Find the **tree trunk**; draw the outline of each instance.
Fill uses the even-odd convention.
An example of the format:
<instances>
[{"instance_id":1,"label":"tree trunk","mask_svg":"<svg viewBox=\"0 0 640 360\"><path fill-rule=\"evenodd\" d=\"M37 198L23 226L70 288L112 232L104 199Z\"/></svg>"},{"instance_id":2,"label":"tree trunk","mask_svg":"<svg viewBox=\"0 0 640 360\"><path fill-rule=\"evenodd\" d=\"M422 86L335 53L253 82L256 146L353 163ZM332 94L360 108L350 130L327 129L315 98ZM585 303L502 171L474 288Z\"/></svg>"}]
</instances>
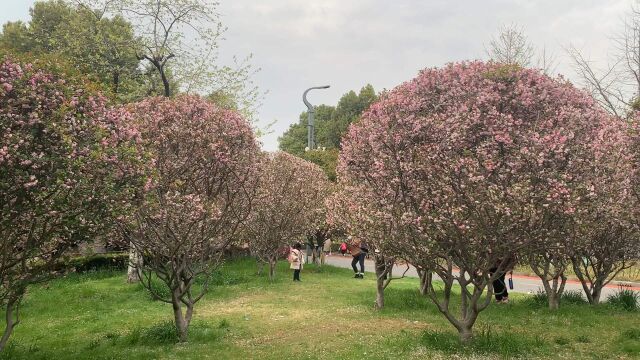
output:
<instances>
[{"instance_id":1,"label":"tree trunk","mask_svg":"<svg viewBox=\"0 0 640 360\"><path fill-rule=\"evenodd\" d=\"M188 328L189 324L190 316L185 317L182 312L182 304L181 302L175 293L175 289L172 298L172 307L173 305L175 324L176 328L179 342L186 342L188 339ZM186 311L189 312L189 309Z\"/></svg>"},{"instance_id":2,"label":"tree trunk","mask_svg":"<svg viewBox=\"0 0 640 360\"><path fill-rule=\"evenodd\" d=\"M2 337L0 340L0 353L3 351L14 328L19 322L18 316L16 316L14 320L14 311L17 313L18 309L17 308L17 301L10 299L6 306L6 312L5 316L6 324Z\"/></svg>"},{"instance_id":3,"label":"tree trunk","mask_svg":"<svg viewBox=\"0 0 640 360\"><path fill-rule=\"evenodd\" d=\"M596 274L594 275L595 281L586 273L583 273L581 266L583 259L575 257L572 259L574 271L576 275L580 281L588 301L592 305L596 305L600 303L600 300L602 289L604 286L604 280L601 280L602 278Z\"/></svg>"},{"instance_id":4,"label":"tree trunk","mask_svg":"<svg viewBox=\"0 0 640 360\"><path fill-rule=\"evenodd\" d=\"M376 289L377 289L375 307L376 310L380 310L384 308L384 280L382 280L378 279Z\"/></svg>"},{"instance_id":5,"label":"tree trunk","mask_svg":"<svg viewBox=\"0 0 640 360\"><path fill-rule=\"evenodd\" d=\"M379 310L383 309L384 305L384 293L385 287L384 285L386 280L384 275L386 271L386 265L382 259L382 265L380 259L376 256L375 270L376 278L376 294L375 309Z\"/></svg>"},{"instance_id":6,"label":"tree trunk","mask_svg":"<svg viewBox=\"0 0 640 360\"><path fill-rule=\"evenodd\" d=\"M560 305L560 301L565 288L567 278L564 273L567 266L563 258L546 255L542 260L534 259L530 261L530 267L540 279L543 285L548 302L548 306L550 310L558 310Z\"/></svg>"},{"instance_id":7,"label":"tree trunk","mask_svg":"<svg viewBox=\"0 0 640 360\"><path fill-rule=\"evenodd\" d=\"M597 305L601 302L600 301L602 290L602 286L599 284L595 284L593 289L591 293L591 297L590 302L591 305Z\"/></svg>"},{"instance_id":8,"label":"tree trunk","mask_svg":"<svg viewBox=\"0 0 640 360\"><path fill-rule=\"evenodd\" d=\"M564 290L567 279L565 275L561 273L561 275L551 280L545 278L541 278L545 292L547 296L549 309L552 310L558 310L560 305L560 301Z\"/></svg>"},{"instance_id":9,"label":"tree trunk","mask_svg":"<svg viewBox=\"0 0 640 360\"><path fill-rule=\"evenodd\" d=\"M459 334L459 339L462 344L468 344L472 341L473 337L473 335L472 326L464 325L464 324L458 328Z\"/></svg>"},{"instance_id":10,"label":"tree trunk","mask_svg":"<svg viewBox=\"0 0 640 360\"><path fill-rule=\"evenodd\" d=\"M259 259L256 259L257 267L257 275L262 275L262 274L264 270L264 262Z\"/></svg>"},{"instance_id":11,"label":"tree trunk","mask_svg":"<svg viewBox=\"0 0 640 360\"><path fill-rule=\"evenodd\" d=\"M593 283L591 289L590 304L592 305L596 305L600 304L600 300L603 288L604 288L606 280L606 274L605 276L598 274L600 275L596 275L595 281Z\"/></svg>"},{"instance_id":12,"label":"tree trunk","mask_svg":"<svg viewBox=\"0 0 640 360\"><path fill-rule=\"evenodd\" d=\"M166 75L163 67L160 67L159 70L162 80L164 88L164 96L166 97L170 97L171 95L170 84Z\"/></svg>"},{"instance_id":13,"label":"tree trunk","mask_svg":"<svg viewBox=\"0 0 640 360\"><path fill-rule=\"evenodd\" d=\"M416 267L416 269L420 282L420 294L426 296L428 287L430 284L432 277L432 272L430 271L421 269Z\"/></svg>"},{"instance_id":14,"label":"tree trunk","mask_svg":"<svg viewBox=\"0 0 640 360\"><path fill-rule=\"evenodd\" d=\"M552 310L559 310L560 298L561 295L551 292L553 293L547 293L548 303L549 309Z\"/></svg>"},{"instance_id":15,"label":"tree trunk","mask_svg":"<svg viewBox=\"0 0 640 360\"><path fill-rule=\"evenodd\" d=\"M113 73L113 92L114 94L118 94L120 81L119 80L120 75L117 71Z\"/></svg>"},{"instance_id":16,"label":"tree trunk","mask_svg":"<svg viewBox=\"0 0 640 360\"><path fill-rule=\"evenodd\" d=\"M312 251L313 253L313 263L317 265L320 265L320 254L317 249L317 248L314 247Z\"/></svg>"},{"instance_id":17,"label":"tree trunk","mask_svg":"<svg viewBox=\"0 0 640 360\"><path fill-rule=\"evenodd\" d=\"M140 281L139 273L138 272L138 268L142 266L142 259L139 255L133 243L130 242L129 257L129 262L127 274L127 283L136 283Z\"/></svg>"},{"instance_id":18,"label":"tree trunk","mask_svg":"<svg viewBox=\"0 0 640 360\"><path fill-rule=\"evenodd\" d=\"M277 263L278 262L270 258L269 263L269 278L272 282L275 278L275 272Z\"/></svg>"}]
</instances>

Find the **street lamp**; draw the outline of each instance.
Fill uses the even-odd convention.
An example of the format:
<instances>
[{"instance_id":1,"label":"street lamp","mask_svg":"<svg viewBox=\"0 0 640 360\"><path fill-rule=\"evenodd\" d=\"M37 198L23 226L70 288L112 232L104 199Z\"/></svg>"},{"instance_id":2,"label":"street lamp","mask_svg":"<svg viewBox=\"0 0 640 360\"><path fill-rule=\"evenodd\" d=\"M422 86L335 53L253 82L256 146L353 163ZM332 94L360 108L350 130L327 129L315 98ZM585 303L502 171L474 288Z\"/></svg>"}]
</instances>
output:
<instances>
[{"instance_id":1,"label":"street lamp","mask_svg":"<svg viewBox=\"0 0 640 360\"><path fill-rule=\"evenodd\" d=\"M304 91L303 96L303 101L308 109L308 125L307 123L308 131L308 135L307 150L313 150L315 146L314 135L314 117L315 111L312 105L308 101L306 97L309 91L315 89L326 89L330 87L328 84L324 86L312 87Z\"/></svg>"}]
</instances>

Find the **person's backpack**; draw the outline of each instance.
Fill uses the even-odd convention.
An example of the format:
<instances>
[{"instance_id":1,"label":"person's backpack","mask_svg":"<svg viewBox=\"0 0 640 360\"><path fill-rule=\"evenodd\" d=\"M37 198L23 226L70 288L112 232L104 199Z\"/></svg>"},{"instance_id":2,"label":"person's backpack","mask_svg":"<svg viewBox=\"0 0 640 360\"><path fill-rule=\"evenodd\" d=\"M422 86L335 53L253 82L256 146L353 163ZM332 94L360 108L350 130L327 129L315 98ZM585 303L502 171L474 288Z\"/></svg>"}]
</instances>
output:
<instances>
[{"instance_id":1,"label":"person's backpack","mask_svg":"<svg viewBox=\"0 0 640 360\"><path fill-rule=\"evenodd\" d=\"M340 250L342 251L346 251L347 249L347 244L343 242L340 246Z\"/></svg>"}]
</instances>

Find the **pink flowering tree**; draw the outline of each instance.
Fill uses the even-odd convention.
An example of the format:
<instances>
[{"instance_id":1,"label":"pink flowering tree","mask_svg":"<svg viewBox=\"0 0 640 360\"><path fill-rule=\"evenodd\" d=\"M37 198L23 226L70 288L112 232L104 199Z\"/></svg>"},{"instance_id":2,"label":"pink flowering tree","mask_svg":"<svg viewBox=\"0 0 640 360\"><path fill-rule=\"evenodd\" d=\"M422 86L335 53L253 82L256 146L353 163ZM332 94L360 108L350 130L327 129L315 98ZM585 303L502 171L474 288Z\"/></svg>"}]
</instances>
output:
<instances>
[{"instance_id":1,"label":"pink flowering tree","mask_svg":"<svg viewBox=\"0 0 640 360\"><path fill-rule=\"evenodd\" d=\"M465 62L422 71L416 78L383 95L349 131L344 140L338 168L338 180L350 184L363 184L372 192L367 196L393 210L399 231L413 236L396 236L403 257L422 269L433 271L444 283L443 287L428 281L426 293L458 331L463 342L472 339L472 328L480 313L490 304L493 293L492 283L502 272L507 271L515 256L543 248L550 242L562 242L566 225L557 219L571 218L580 199L574 188L583 183L585 163L590 161L590 142L607 119L588 96L561 79L552 79L536 71L512 66L478 62ZM459 292L458 300L454 302L454 295Z\"/></svg>"},{"instance_id":2,"label":"pink flowering tree","mask_svg":"<svg viewBox=\"0 0 640 360\"><path fill-rule=\"evenodd\" d=\"M0 343L0 351L5 346L13 328L20 322L19 305L28 285L48 279L53 273L53 266L67 249L110 230L113 216L126 212L128 206L135 198L136 190L143 182L139 165L142 159L136 149L137 131L127 126L130 115L122 109L108 107L102 96L94 96L52 74L5 59L0 65L0 303L5 309L5 328Z\"/></svg>"},{"instance_id":3,"label":"pink flowering tree","mask_svg":"<svg viewBox=\"0 0 640 360\"><path fill-rule=\"evenodd\" d=\"M384 308L385 299L384 292L392 280L399 278L393 276L393 270L397 262L402 260L407 264L404 253L398 246L406 241L402 236L410 236L415 234L407 234L407 228L399 228L398 213L392 206L387 206L384 202L379 202L380 198L372 195L380 193L369 185L359 184L348 184L345 178L340 178L340 184L337 191L327 199L328 213L328 223L334 228L343 230L355 238L365 240L369 246L373 256L376 278L376 291L375 308L379 310ZM405 272L400 277L404 277Z\"/></svg>"},{"instance_id":4,"label":"pink flowering tree","mask_svg":"<svg viewBox=\"0 0 640 360\"><path fill-rule=\"evenodd\" d=\"M236 112L219 108L197 96L179 96L174 99L164 98L150 98L132 106L140 132L141 144L150 158L148 170L150 177L144 188L144 202L130 217L122 219L123 230L143 260L134 264L142 283L154 297L172 305L179 340L186 342L195 304L205 295L211 274L221 262L222 255L250 213L252 194L257 178L257 159L259 149L250 124ZM154 281L159 281L169 289L169 295L165 296L155 291Z\"/></svg>"},{"instance_id":5,"label":"pink flowering tree","mask_svg":"<svg viewBox=\"0 0 640 360\"><path fill-rule=\"evenodd\" d=\"M637 189L638 155L632 150L637 149L637 125L634 121L631 129L627 129L624 122L616 119L602 129L593 140L595 149L585 185L582 190L583 204L577 209L572 231L572 253L571 260L574 271L581 283L588 301L592 304L599 304L603 287L609 283L622 271L635 265L640 258L640 230L638 220L640 206Z\"/></svg>"},{"instance_id":6,"label":"pink flowering tree","mask_svg":"<svg viewBox=\"0 0 640 360\"><path fill-rule=\"evenodd\" d=\"M295 242L304 241L306 234L315 230L318 223L325 221L324 200L328 193L330 184L326 175L320 167L312 163L284 152L278 152L271 154L266 154L261 169L253 206L251 214L246 224L245 231L248 238L251 252L260 262L268 264L269 268L269 279L274 279L278 256L282 254L282 250Z\"/></svg>"}]
</instances>

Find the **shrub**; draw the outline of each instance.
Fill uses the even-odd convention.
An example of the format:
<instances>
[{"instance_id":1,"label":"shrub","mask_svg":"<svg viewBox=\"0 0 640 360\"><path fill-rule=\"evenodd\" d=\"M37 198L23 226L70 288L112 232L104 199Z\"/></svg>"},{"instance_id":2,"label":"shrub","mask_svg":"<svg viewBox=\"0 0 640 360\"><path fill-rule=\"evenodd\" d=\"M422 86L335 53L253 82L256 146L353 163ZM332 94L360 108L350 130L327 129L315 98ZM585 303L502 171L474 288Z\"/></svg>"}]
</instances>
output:
<instances>
[{"instance_id":1,"label":"shrub","mask_svg":"<svg viewBox=\"0 0 640 360\"><path fill-rule=\"evenodd\" d=\"M532 338L511 332L497 333L493 331L487 326L475 335L471 343L467 345L461 343L455 334L435 331L433 332L426 331L422 337L422 344L430 349L441 351L447 353L473 354L496 354L508 358L517 357L538 352L545 346L545 342L539 337Z\"/></svg>"},{"instance_id":2,"label":"shrub","mask_svg":"<svg viewBox=\"0 0 640 360\"><path fill-rule=\"evenodd\" d=\"M561 304L565 304L580 305L586 304L587 302L583 295L582 291L578 290L569 290L564 292L563 293L561 299Z\"/></svg>"},{"instance_id":3,"label":"shrub","mask_svg":"<svg viewBox=\"0 0 640 360\"><path fill-rule=\"evenodd\" d=\"M134 328L123 340L129 345L149 345L172 344L178 343L179 339L176 327L173 321L168 320L143 328ZM190 329L190 335L192 340L199 342L207 342L214 341L222 337L222 331L223 327L219 326L215 329L208 325L203 323L194 323ZM230 326L227 321L227 327ZM221 323L226 322L224 319Z\"/></svg>"},{"instance_id":4,"label":"shrub","mask_svg":"<svg viewBox=\"0 0 640 360\"><path fill-rule=\"evenodd\" d=\"M577 290L570 290L563 292L560 303L563 304L582 305L587 303L581 291ZM539 289L535 294L528 298L527 302L533 307L537 308L544 307L548 307L548 301L547 294L543 290Z\"/></svg>"},{"instance_id":5,"label":"shrub","mask_svg":"<svg viewBox=\"0 0 640 360\"><path fill-rule=\"evenodd\" d=\"M618 291L607 298L607 303L612 306L621 309L628 311L637 311L640 307L640 293L632 290L627 286L621 285Z\"/></svg>"},{"instance_id":6,"label":"shrub","mask_svg":"<svg viewBox=\"0 0 640 360\"><path fill-rule=\"evenodd\" d=\"M527 302L532 306L537 308L540 307L546 307L548 306L548 302L547 295L542 289L538 289L538 291L530 297L529 297Z\"/></svg>"}]
</instances>

